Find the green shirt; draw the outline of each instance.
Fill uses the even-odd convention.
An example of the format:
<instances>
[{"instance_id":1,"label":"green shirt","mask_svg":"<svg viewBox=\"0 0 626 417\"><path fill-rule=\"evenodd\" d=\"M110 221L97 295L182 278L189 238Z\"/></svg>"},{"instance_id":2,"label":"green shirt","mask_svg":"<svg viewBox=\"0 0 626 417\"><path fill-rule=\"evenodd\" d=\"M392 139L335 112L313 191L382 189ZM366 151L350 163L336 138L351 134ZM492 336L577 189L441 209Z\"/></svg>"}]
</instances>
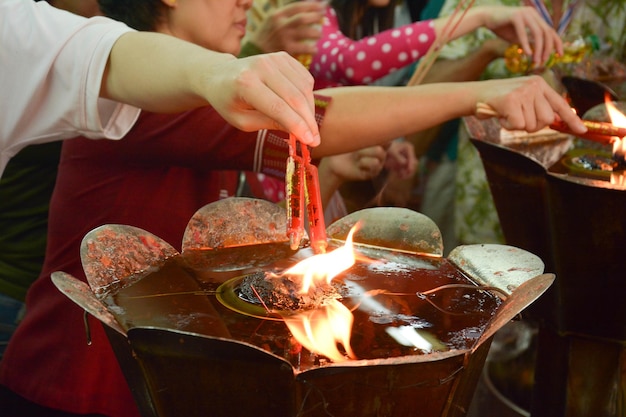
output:
<instances>
[{"instance_id":1,"label":"green shirt","mask_svg":"<svg viewBox=\"0 0 626 417\"><path fill-rule=\"evenodd\" d=\"M24 149L10 160L0 180L0 293L23 301L30 285L39 275L44 259L47 234L47 224L49 204L56 179L57 169L60 153L61 141L39 145L32 145Z\"/></svg>"}]
</instances>

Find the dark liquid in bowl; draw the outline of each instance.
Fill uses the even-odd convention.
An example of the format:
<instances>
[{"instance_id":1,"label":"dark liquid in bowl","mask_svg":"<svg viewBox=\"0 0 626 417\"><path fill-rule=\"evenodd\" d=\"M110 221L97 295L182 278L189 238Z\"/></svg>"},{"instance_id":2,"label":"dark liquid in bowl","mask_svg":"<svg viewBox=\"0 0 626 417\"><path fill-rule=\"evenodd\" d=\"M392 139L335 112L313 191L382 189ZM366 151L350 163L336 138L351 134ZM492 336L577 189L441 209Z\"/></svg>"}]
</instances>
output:
<instances>
[{"instance_id":1,"label":"dark liquid in bowl","mask_svg":"<svg viewBox=\"0 0 626 417\"><path fill-rule=\"evenodd\" d=\"M478 289L474 283L446 259L391 254L387 251L368 255L377 261L361 261L334 279L342 283L342 301L354 314L351 343L352 348L359 359L376 359L429 353L428 349L406 346L389 335L389 328L407 328L432 342L432 350L470 349L480 336L500 303L500 299L488 291ZM226 337L251 344L289 360L296 367L302 370L325 363L325 358L310 353L301 347L278 316L269 313L267 318L242 313L217 300L215 293L222 281L207 279L211 272L190 269L179 256L168 261L157 271L149 274L134 284L110 294L104 301L121 324L127 329L136 326L156 326L193 332L210 336ZM462 284L472 288L452 288L440 289L427 295L423 293L448 284Z\"/></svg>"}]
</instances>

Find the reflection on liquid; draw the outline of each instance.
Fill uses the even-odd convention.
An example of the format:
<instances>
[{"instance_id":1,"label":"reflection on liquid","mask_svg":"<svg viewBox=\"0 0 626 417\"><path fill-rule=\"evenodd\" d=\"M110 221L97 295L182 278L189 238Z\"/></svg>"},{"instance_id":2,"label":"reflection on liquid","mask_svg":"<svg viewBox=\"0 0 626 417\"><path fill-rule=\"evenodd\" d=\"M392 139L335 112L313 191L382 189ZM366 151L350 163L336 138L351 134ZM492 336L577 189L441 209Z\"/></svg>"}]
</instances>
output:
<instances>
[{"instance_id":1,"label":"reflection on liquid","mask_svg":"<svg viewBox=\"0 0 626 417\"><path fill-rule=\"evenodd\" d=\"M350 345L358 359L372 359L424 354L433 351L471 348L479 337L500 303L500 299L488 291L480 290L473 282L446 259L428 258L382 251L364 254L375 261L359 261L351 268L338 276L343 288L340 301L355 314ZM241 275L215 273L189 267L180 256L169 260L162 268L139 281L108 296L104 301L124 328L150 325L189 331L209 336L224 337L251 344L289 360L297 369L303 370L326 363L327 359L307 352L293 337L279 316L237 296ZM264 269L277 271L297 261L304 255L300 253ZM444 285L442 290L430 291ZM464 284L456 288L452 284ZM422 292L430 292L426 298Z\"/></svg>"}]
</instances>

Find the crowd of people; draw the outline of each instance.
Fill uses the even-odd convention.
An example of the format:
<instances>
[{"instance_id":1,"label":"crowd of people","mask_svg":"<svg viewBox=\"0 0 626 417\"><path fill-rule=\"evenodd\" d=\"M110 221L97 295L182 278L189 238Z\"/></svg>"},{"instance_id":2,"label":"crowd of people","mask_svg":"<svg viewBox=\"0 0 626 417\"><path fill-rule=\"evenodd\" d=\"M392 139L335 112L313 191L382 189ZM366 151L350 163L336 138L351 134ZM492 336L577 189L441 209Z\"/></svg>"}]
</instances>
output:
<instances>
[{"instance_id":1,"label":"crowd of people","mask_svg":"<svg viewBox=\"0 0 626 417\"><path fill-rule=\"evenodd\" d=\"M560 93L538 75L478 81L482 67L461 79L452 75L417 85L400 86L398 78L383 85L366 85L401 71L409 77L417 61L426 54L449 19L445 16L425 20L410 6L412 22L398 23L395 2L378 0L334 0L330 2L301 2L280 7L248 38L245 32L253 0L207 0L203 2L141 0L142 7L126 0L60 1L0 0L1 77L0 172L6 168L0 187L0 226L12 224L10 213L19 213L20 223L0 246L10 248L17 242L30 255L15 262L6 250L0 260L0 311L10 311L9 343L0 363L0 408L8 416L139 416L139 412L100 323L92 325L92 345L85 345L82 310L52 285L50 274L61 270L85 281L78 252L83 235L101 224L119 223L146 229L178 248L187 222L200 207L221 198L238 195L244 171L284 181L288 133L309 147L319 168L324 204L328 204L346 182L374 178L384 168L414 176L416 156L403 138L458 118L475 114L478 102L492 106L504 128L535 131L560 118L579 134L586 130ZM490 52L499 51L502 43L518 42L540 67L553 51L562 52L562 38L533 8L491 5L472 8L451 38L473 33L481 27L500 38ZM40 182L30 168L41 167L50 181L25 200L25 184ZM303 55L312 55L310 72L295 58ZM25 225L31 215L40 219L38 226ZM285 196L278 193L270 199L278 203ZM399 141L404 151L393 153ZM267 198L269 191L262 189L257 193Z\"/></svg>"}]
</instances>

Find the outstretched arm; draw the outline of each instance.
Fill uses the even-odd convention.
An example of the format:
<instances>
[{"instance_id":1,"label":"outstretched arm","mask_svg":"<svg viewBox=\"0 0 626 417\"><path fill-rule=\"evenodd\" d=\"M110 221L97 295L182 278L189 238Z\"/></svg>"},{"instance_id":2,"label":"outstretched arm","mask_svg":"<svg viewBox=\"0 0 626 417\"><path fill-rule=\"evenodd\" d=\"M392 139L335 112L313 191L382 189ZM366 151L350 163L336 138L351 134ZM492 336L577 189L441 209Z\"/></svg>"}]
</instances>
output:
<instances>
[{"instance_id":1,"label":"outstretched arm","mask_svg":"<svg viewBox=\"0 0 626 417\"><path fill-rule=\"evenodd\" d=\"M338 87L320 91L318 93L332 97L321 128L322 144L314 150L316 157L332 154L348 152L355 149L385 143L395 138L426 129L452 119L476 114L478 103L483 103L495 110L503 127L512 130L536 131L552 123L557 115L577 133L584 133L586 129L582 122L571 110L567 102L538 75L509 79L468 82L426 84L410 87Z\"/></svg>"},{"instance_id":2,"label":"outstretched arm","mask_svg":"<svg viewBox=\"0 0 626 417\"><path fill-rule=\"evenodd\" d=\"M230 123L239 128L247 131L265 128L286 130L294 134L304 143L315 145L319 142L318 129L314 119L313 88L313 79L306 69L293 58L283 52L238 59L229 54L217 53L167 35L147 32L131 32L121 36L112 49L101 87L101 96L128 103L147 110L158 112L174 112L210 104Z\"/></svg>"},{"instance_id":3,"label":"outstretched arm","mask_svg":"<svg viewBox=\"0 0 626 417\"><path fill-rule=\"evenodd\" d=\"M545 21L533 7L487 6L477 6L469 9L462 18L454 31L449 32L464 12L460 11L454 17L448 16L439 18L434 20L435 31L439 37L445 30L450 39L457 38L473 31L480 27L484 27L492 31L501 38L511 43L519 43L526 54L533 57L533 62L538 66L547 61L551 53L556 52L563 54L562 42L557 32L549 25Z\"/></svg>"}]
</instances>

